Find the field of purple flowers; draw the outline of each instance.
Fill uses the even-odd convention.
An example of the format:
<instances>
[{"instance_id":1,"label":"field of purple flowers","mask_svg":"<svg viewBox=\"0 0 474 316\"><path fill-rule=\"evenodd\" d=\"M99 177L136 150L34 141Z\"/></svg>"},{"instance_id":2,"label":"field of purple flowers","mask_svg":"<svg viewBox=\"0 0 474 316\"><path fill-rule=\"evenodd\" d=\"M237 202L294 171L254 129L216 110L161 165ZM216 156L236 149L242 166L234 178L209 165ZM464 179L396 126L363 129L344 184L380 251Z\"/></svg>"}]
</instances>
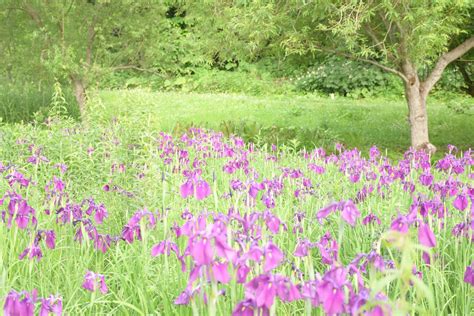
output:
<instances>
[{"instance_id":1,"label":"field of purple flowers","mask_svg":"<svg viewBox=\"0 0 474 316\"><path fill-rule=\"evenodd\" d=\"M176 136L114 121L103 125L58 122L41 127L21 125L0 126L0 262L0 295L5 315L150 315L340 315L469 315L474 313L474 218L473 155L471 151L459 152L453 145L443 159L434 162L422 152L407 151L400 161L390 161L374 147L368 153L340 146L297 152L287 147L246 145L239 137L224 138L220 133L198 129Z\"/></svg>"}]
</instances>

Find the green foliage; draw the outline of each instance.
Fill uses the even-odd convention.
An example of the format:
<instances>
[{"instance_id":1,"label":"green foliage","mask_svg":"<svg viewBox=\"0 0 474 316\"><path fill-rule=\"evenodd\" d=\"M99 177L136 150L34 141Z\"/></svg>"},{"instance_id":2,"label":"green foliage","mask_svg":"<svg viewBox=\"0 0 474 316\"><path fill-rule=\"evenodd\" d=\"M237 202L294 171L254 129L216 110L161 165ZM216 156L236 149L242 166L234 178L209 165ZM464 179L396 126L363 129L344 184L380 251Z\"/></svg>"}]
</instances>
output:
<instances>
[{"instance_id":1,"label":"green foliage","mask_svg":"<svg viewBox=\"0 0 474 316\"><path fill-rule=\"evenodd\" d=\"M387 90L397 90L398 94L403 92L394 85L395 80L399 81L398 78L384 72L378 68L363 63L340 58L333 56L329 56L319 63L312 67L303 75L295 79L296 88L302 91L309 92L319 91L328 94L336 94L345 96L364 97L382 93L387 94Z\"/></svg>"},{"instance_id":2,"label":"green foliage","mask_svg":"<svg viewBox=\"0 0 474 316\"><path fill-rule=\"evenodd\" d=\"M231 93L242 93L252 95L284 94L290 92L291 88L286 82L277 80L267 73L260 73L255 69L248 71L241 70L237 71L222 71L210 69L199 69L191 76L179 77L172 81L167 86L165 82L165 90L174 90L202 92Z\"/></svg>"},{"instance_id":3,"label":"green foliage","mask_svg":"<svg viewBox=\"0 0 474 316\"><path fill-rule=\"evenodd\" d=\"M321 40L321 35L329 42L315 44L351 53L357 56L367 58L398 67L397 62L406 59L418 67L432 65L448 47L452 37L465 32L473 32L465 27L470 19L470 11L474 5L473 1L434 1L428 0L416 1L406 0L398 1L358 2L347 0L338 1L328 1L323 17L319 20L313 21L318 26L309 33Z\"/></svg>"},{"instance_id":4,"label":"green foliage","mask_svg":"<svg viewBox=\"0 0 474 316\"><path fill-rule=\"evenodd\" d=\"M364 97L388 91L398 94L400 85L392 76L383 75L373 67L334 57L334 52L360 58L369 58L387 66L395 67L399 64L400 28L406 31L407 50L411 58L428 70L439 53L469 36L469 27L462 23L469 20L469 3L461 1L441 1L434 3L428 1L374 2L357 4L351 1L323 1L303 3L298 1L259 2L247 1L228 2L130 1L94 1L50 2L9 0L0 3L0 53L3 59L0 68L0 78L10 83L27 81L50 82L59 77L64 83L74 76L80 78L87 88L96 86L102 88L149 88L155 90L246 93L255 94L289 93L292 89L286 80L306 70L309 74L297 82L297 88L303 91L320 91L356 97ZM440 88L456 91L461 88L462 78L453 71L446 75ZM310 67L316 62L324 70L313 77ZM385 22L393 26L390 32L385 32ZM373 43L374 38L378 38L380 43ZM322 61L321 56L332 56Z\"/></svg>"},{"instance_id":5,"label":"green foliage","mask_svg":"<svg viewBox=\"0 0 474 316\"><path fill-rule=\"evenodd\" d=\"M15 66L10 73L11 80L38 80L43 77L70 80L74 77L80 78L87 86L108 72L126 69L149 70L160 72L170 71L178 72L189 59L187 53L190 49L190 41L181 41L186 35L174 18L167 18L168 5L162 2L142 1L127 1L125 6L123 1L71 1L41 2L37 1L21 2L9 0L0 4L0 34L5 35L5 43L2 48L6 53L5 65L18 65L18 71Z\"/></svg>"},{"instance_id":6,"label":"green foliage","mask_svg":"<svg viewBox=\"0 0 474 316\"><path fill-rule=\"evenodd\" d=\"M468 97L466 96L462 98L453 98L451 93L451 97L450 99L446 101L447 105L447 108L454 114L472 116L474 115L474 101L472 97ZM444 96L449 97L449 93L448 96Z\"/></svg>"},{"instance_id":7,"label":"green foliage","mask_svg":"<svg viewBox=\"0 0 474 316\"><path fill-rule=\"evenodd\" d=\"M21 85L0 85L0 119L4 122L30 122L33 120L42 121L51 114L56 114L67 115L75 118L79 118L79 110L73 94L70 89L64 89L57 85L53 86L47 85L39 87L38 85L30 83Z\"/></svg>"},{"instance_id":8,"label":"green foliage","mask_svg":"<svg viewBox=\"0 0 474 316\"><path fill-rule=\"evenodd\" d=\"M221 70L213 68L195 67L191 74L142 74L134 72L116 72L104 77L100 84L99 88L114 89L125 89L136 88L149 89L157 91L168 91L197 92L206 93L210 92L219 93L240 93L252 95L258 95L283 94L294 93L294 88L292 84L283 78L275 78L267 71L253 65L240 65L235 71Z\"/></svg>"},{"instance_id":9,"label":"green foliage","mask_svg":"<svg viewBox=\"0 0 474 316\"><path fill-rule=\"evenodd\" d=\"M146 89L159 90L163 89L164 84L167 77L170 77L157 73L139 73L131 71L119 71L115 72L111 72L101 77L96 88L101 89L130 89L141 88Z\"/></svg>"},{"instance_id":10,"label":"green foliage","mask_svg":"<svg viewBox=\"0 0 474 316\"><path fill-rule=\"evenodd\" d=\"M461 92L466 89L466 85L460 72L454 67L448 67L444 72L442 77L436 86L435 85L436 90L441 91Z\"/></svg>"}]
</instances>

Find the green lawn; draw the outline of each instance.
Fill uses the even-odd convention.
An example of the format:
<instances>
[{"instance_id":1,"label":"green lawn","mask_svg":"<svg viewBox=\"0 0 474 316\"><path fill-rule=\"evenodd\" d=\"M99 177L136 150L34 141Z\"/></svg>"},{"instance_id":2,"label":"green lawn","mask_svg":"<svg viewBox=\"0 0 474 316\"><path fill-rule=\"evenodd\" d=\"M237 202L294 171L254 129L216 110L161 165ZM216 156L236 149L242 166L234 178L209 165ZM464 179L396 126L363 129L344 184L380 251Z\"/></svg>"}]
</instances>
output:
<instances>
[{"instance_id":1,"label":"green lawn","mask_svg":"<svg viewBox=\"0 0 474 316\"><path fill-rule=\"evenodd\" d=\"M109 120L115 117L122 121L124 117L130 123L145 128L156 130L180 130L190 125L225 130L224 126L238 127L245 124L246 128L239 130L246 132L247 139L254 140L259 128L264 127L276 126L281 140L296 138L305 145L330 147L336 140L350 147L366 149L375 144L381 148L400 153L409 147L409 127L407 119L407 107L404 99L395 100L383 99L368 99L356 100L339 97L333 99L314 96L255 96L220 94L196 94L147 92L142 90L129 90L127 91L102 91L94 98L93 107L99 105L102 109L92 114L93 120ZM442 152L449 143L465 149L474 146L474 134L467 131L472 131L474 124L472 115L454 113L441 101L433 99L428 101L431 140Z\"/></svg>"}]
</instances>

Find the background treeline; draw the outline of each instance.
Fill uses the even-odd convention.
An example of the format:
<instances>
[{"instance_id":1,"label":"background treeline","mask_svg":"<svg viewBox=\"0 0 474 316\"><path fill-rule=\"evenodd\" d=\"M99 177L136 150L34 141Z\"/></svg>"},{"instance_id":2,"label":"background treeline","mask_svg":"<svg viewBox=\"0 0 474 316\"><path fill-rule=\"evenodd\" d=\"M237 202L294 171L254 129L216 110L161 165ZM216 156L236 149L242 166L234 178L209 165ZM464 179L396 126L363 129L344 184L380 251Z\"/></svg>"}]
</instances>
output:
<instances>
[{"instance_id":1,"label":"background treeline","mask_svg":"<svg viewBox=\"0 0 474 316\"><path fill-rule=\"evenodd\" d=\"M316 4L314 12L306 9L297 1L254 2L250 1L129 1L83 0L79 1L3 1L0 5L0 54L2 58L0 65L0 117L15 121L31 119L32 114L44 108L59 91L65 107L82 107L89 89L147 88L158 91L243 93L252 95L313 93L360 98L374 96L403 97L403 84L397 76L372 65L302 44L310 38L307 27L332 2ZM473 69L472 56L468 56L449 65L435 89L444 93L473 94ZM79 110L69 109L73 116L78 116ZM320 36L313 28L311 38ZM60 87L53 87L56 82L62 83ZM15 107L25 109L15 113Z\"/></svg>"}]
</instances>

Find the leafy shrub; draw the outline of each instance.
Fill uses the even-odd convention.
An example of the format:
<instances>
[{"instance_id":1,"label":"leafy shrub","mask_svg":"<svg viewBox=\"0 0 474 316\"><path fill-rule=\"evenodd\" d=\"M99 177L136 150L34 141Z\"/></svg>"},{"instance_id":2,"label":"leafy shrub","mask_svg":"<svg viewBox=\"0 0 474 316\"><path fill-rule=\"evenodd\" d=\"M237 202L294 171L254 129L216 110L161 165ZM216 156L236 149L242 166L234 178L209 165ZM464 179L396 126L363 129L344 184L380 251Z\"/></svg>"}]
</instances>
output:
<instances>
[{"instance_id":1,"label":"leafy shrub","mask_svg":"<svg viewBox=\"0 0 474 316\"><path fill-rule=\"evenodd\" d=\"M473 115L474 115L474 101L472 97L468 96L461 98L450 98L450 99L446 101L447 106L449 110L456 114ZM450 95L452 96L452 92Z\"/></svg>"},{"instance_id":2,"label":"leafy shrub","mask_svg":"<svg viewBox=\"0 0 474 316\"><path fill-rule=\"evenodd\" d=\"M377 68L363 63L332 56L325 59L320 63L312 67L304 74L295 79L295 85L298 90L308 92L318 91L329 94L336 94L355 97L364 97L373 95L386 90L387 86L396 90L396 83L392 75L388 74Z\"/></svg>"},{"instance_id":3,"label":"leafy shrub","mask_svg":"<svg viewBox=\"0 0 474 316\"><path fill-rule=\"evenodd\" d=\"M166 80L163 75L157 74L148 74L139 73L132 71L120 71L118 72L112 72L102 77L101 77L98 88L103 89L113 89L111 90L120 89L143 88L149 88L153 90L161 90Z\"/></svg>"},{"instance_id":4,"label":"leafy shrub","mask_svg":"<svg viewBox=\"0 0 474 316\"><path fill-rule=\"evenodd\" d=\"M146 88L157 91L173 91L213 93L239 93L253 95L284 94L291 92L294 88L284 79L274 78L269 72L261 69L253 65L240 64L238 68L232 68L229 70L221 70L213 68L195 68L192 72L188 73L170 75L158 74L147 74L132 72L122 72L112 73L104 77L100 82L99 88L106 89L117 89Z\"/></svg>"},{"instance_id":5,"label":"leafy shrub","mask_svg":"<svg viewBox=\"0 0 474 316\"><path fill-rule=\"evenodd\" d=\"M455 67L451 66L444 71L442 76L438 83L435 85L435 89L439 91L462 92L465 87L465 83L463 79L462 75Z\"/></svg>"},{"instance_id":6,"label":"leafy shrub","mask_svg":"<svg viewBox=\"0 0 474 316\"><path fill-rule=\"evenodd\" d=\"M234 71L225 71L221 70L200 68L193 75L187 76L180 76L173 80L169 80L168 84L165 83L165 90L179 90L183 91L224 93L240 93L252 95L283 94L291 92L292 88L287 82L273 78L268 72L260 72L257 68L251 67L248 69L241 69Z\"/></svg>"}]
</instances>

